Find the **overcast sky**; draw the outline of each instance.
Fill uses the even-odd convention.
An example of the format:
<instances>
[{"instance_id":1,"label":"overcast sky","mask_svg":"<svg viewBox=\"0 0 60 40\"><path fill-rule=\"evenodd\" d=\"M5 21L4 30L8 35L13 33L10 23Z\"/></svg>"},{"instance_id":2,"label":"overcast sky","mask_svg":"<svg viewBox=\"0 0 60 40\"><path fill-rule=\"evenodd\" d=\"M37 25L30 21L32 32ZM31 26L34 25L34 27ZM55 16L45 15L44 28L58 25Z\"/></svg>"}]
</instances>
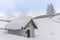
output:
<instances>
[{"instance_id":1,"label":"overcast sky","mask_svg":"<svg viewBox=\"0 0 60 40\"><path fill-rule=\"evenodd\" d=\"M0 0L0 11L7 12L19 12L19 11L23 12L36 11L46 11L47 6L49 3L53 3L53 4L55 7L54 8L59 11L60 9L60 0Z\"/></svg>"}]
</instances>

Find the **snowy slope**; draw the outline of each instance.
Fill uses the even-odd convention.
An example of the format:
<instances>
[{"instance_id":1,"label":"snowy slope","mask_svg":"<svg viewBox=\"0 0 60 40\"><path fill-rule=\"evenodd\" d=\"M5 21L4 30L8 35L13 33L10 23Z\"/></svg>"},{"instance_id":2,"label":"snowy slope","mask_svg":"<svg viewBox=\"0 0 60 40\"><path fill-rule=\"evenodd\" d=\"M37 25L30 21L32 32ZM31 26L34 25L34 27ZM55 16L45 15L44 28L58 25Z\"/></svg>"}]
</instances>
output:
<instances>
[{"instance_id":1,"label":"snowy slope","mask_svg":"<svg viewBox=\"0 0 60 40\"><path fill-rule=\"evenodd\" d=\"M6 29L10 29L15 30L21 29L22 26L24 28L31 19L31 17L29 16L23 16L25 17L18 18L14 20L8 24L6 25Z\"/></svg>"},{"instance_id":2,"label":"snowy slope","mask_svg":"<svg viewBox=\"0 0 60 40\"><path fill-rule=\"evenodd\" d=\"M51 18L53 19L48 18L44 18L35 20L35 21L39 29L38 30L36 33L38 36L39 34L41 38L39 39L46 40L60 40L60 30L59 32L60 28L60 23L55 22L54 20L58 21L60 20L58 20L59 16L56 17ZM37 21L38 22L36 22L36 21ZM37 34L37 32L38 32L38 33Z\"/></svg>"},{"instance_id":3,"label":"snowy slope","mask_svg":"<svg viewBox=\"0 0 60 40\"><path fill-rule=\"evenodd\" d=\"M58 24L60 16L56 16L56 17L51 18L53 19L47 18L35 19L34 20L36 24L38 27L38 29L35 29L35 38L27 38L15 35L4 33L7 31L1 30L0 31L0 39L3 40L60 40L60 30L59 32L60 28L60 24L59 22ZM0 25L3 25L4 23L2 23L1 21ZM0 28L1 27L3 26L0 26ZM57 20L58 22L56 22ZM6 24L7 24L6 22L5 25Z\"/></svg>"},{"instance_id":4,"label":"snowy slope","mask_svg":"<svg viewBox=\"0 0 60 40\"><path fill-rule=\"evenodd\" d=\"M8 22L0 21L0 28L5 28L5 25L10 24Z\"/></svg>"}]
</instances>

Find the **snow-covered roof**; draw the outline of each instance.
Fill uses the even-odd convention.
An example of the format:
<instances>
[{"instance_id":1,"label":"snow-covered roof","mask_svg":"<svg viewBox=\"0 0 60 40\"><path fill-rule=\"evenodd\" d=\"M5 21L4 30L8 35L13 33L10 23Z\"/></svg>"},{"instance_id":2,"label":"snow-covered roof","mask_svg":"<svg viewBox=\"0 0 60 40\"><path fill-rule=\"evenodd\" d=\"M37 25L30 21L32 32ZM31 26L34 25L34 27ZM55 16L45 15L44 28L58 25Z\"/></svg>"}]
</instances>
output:
<instances>
[{"instance_id":1,"label":"snow-covered roof","mask_svg":"<svg viewBox=\"0 0 60 40\"><path fill-rule=\"evenodd\" d=\"M13 29L14 30L21 29L21 27L25 27L31 19L31 17L27 16L23 16L25 17L20 17L14 20L8 24L6 26L7 29Z\"/></svg>"}]
</instances>

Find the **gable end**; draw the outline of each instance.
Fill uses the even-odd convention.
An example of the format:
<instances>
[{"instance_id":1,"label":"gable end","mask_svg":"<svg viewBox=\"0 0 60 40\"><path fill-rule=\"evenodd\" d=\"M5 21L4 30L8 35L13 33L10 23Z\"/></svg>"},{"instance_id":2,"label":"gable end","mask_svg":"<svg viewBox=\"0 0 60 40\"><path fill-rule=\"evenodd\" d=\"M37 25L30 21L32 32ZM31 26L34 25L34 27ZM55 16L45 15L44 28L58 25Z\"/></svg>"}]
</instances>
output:
<instances>
[{"instance_id":1,"label":"gable end","mask_svg":"<svg viewBox=\"0 0 60 40\"><path fill-rule=\"evenodd\" d=\"M34 28L38 29L36 25L33 21L32 18L27 24L24 29L27 27L28 27L29 23L33 23L31 24L35 27Z\"/></svg>"}]
</instances>

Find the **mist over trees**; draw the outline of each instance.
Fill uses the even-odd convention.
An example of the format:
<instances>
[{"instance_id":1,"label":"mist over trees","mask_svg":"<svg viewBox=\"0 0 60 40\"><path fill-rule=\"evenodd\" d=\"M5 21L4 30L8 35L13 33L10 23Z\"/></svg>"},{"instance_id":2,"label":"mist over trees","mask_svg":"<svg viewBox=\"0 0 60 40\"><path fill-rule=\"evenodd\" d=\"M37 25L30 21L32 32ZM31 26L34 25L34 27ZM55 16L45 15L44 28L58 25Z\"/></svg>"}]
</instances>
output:
<instances>
[{"instance_id":1,"label":"mist over trees","mask_svg":"<svg viewBox=\"0 0 60 40\"><path fill-rule=\"evenodd\" d=\"M53 17L51 16L55 14L55 10L53 4L51 2L51 4L47 6L46 16L47 15L49 15L51 17Z\"/></svg>"}]
</instances>

